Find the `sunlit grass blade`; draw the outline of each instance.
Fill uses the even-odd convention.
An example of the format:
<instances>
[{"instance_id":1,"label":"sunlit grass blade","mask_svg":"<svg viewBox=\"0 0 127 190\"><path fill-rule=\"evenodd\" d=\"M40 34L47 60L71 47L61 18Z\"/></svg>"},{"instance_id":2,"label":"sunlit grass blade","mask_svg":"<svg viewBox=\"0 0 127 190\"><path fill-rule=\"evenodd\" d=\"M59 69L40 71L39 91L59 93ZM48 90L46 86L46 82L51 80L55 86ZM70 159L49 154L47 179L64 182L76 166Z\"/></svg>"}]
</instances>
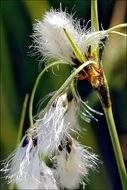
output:
<instances>
[{"instance_id":1,"label":"sunlit grass blade","mask_svg":"<svg viewBox=\"0 0 127 190\"><path fill-rule=\"evenodd\" d=\"M28 101L29 97L29 94L26 94L23 105L22 110L21 117L20 121L18 134L17 141L17 146L19 144L21 140L22 134L24 123L25 117L27 106Z\"/></svg>"}]
</instances>

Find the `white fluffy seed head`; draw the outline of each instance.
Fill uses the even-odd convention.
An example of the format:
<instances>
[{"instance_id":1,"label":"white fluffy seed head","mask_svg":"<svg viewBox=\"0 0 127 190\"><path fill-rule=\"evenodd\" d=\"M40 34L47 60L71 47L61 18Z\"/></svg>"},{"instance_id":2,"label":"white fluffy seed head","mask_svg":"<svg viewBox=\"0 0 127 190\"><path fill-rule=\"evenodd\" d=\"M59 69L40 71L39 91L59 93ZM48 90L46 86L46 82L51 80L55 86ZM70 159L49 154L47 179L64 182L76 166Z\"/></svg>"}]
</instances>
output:
<instances>
[{"instance_id":1,"label":"white fluffy seed head","mask_svg":"<svg viewBox=\"0 0 127 190\"><path fill-rule=\"evenodd\" d=\"M35 133L35 130L28 130L25 135L22 139L20 145L19 143L18 147L13 154L11 154L4 164L4 166L3 170L7 176L5 177L8 181L8 183L13 183L17 185L19 189L29 188L34 189L37 187L39 175L39 158L37 152L37 141L36 137L33 136L33 133ZM36 167L35 165L36 162Z\"/></svg>"},{"instance_id":2,"label":"white fluffy seed head","mask_svg":"<svg viewBox=\"0 0 127 190\"><path fill-rule=\"evenodd\" d=\"M76 98L74 96L72 100L68 102L68 108L67 112L65 116L65 125L69 127L69 131L70 130L76 129L79 130L78 117L78 112L80 108L80 105L78 103Z\"/></svg>"},{"instance_id":3,"label":"white fluffy seed head","mask_svg":"<svg viewBox=\"0 0 127 190\"><path fill-rule=\"evenodd\" d=\"M73 41L80 50L82 54L86 55L87 56L88 51L88 47L94 44L95 52L97 47L98 41L101 45L102 44L101 40L108 36L105 32L105 31L99 33L93 32L92 33L90 28L87 32L85 27L81 28L80 23L81 22L73 18L73 17L66 12L62 11L61 7L58 11L57 11L52 8L50 11L45 13L42 20L40 21L38 20L36 24L34 24L33 44L32 47L34 47L35 51L39 52L39 53L43 54L44 58L48 59L49 63L53 59L57 60L61 59L65 61L70 64L74 65L73 61L76 57L71 46L69 41L66 36L63 29L65 28L68 33Z\"/></svg>"},{"instance_id":4,"label":"white fluffy seed head","mask_svg":"<svg viewBox=\"0 0 127 190\"><path fill-rule=\"evenodd\" d=\"M31 160L33 161L35 159L36 149L37 151L37 147L34 143L31 134L27 133L26 133L24 137L22 138L21 142L18 147L12 155L10 156L5 165L5 169L7 165L8 176L7 177L9 181L9 183L14 183L20 181L22 177L26 178L27 174L27 172L31 166Z\"/></svg>"},{"instance_id":5,"label":"white fluffy seed head","mask_svg":"<svg viewBox=\"0 0 127 190\"><path fill-rule=\"evenodd\" d=\"M82 103L76 94L72 94L71 92L71 97L69 97L69 91L68 91L64 93L63 93L58 97L57 97L48 110L45 115L42 119L38 120L39 124L38 125L38 131L37 129L39 151L41 154L42 152L45 157L45 155L52 156L58 149L59 144L60 144L62 139L65 134L71 134L69 133L78 134L78 136L80 131L81 133L81 129L78 123L78 117L79 115L84 119L87 121L88 119L90 120L91 115L85 114L82 116L79 110L80 110L80 106ZM40 112L40 116L41 118L41 114Z\"/></svg>"},{"instance_id":6,"label":"white fluffy seed head","mask_svg":"<svg viewBox=\"0 0 127 190\"><path fill-rule=\"evenodd\" d=\"M50 190L53 186L56 190L57 188L56 183L52 173L50 170L40 158L37 151L38 147L37 142L37 136L35 136L36 132L34 127L33 129L28 130L15 151L15 152L10 155L6 160L4 164L4 166L2 170L5 174L5 179L6 179L8 183L12 183L17 185L18 189L39 189L39 187L42 187L42 189L47 189L44 187L50 187ZM47 182L49 181L50 183Z\"/></svg>"},{"instance_id":7,"label":"white fluffy seed head","mask_svg":"<svg viewBox=\"0 0 127 190\"><path fill-rule=\"evenodd\" d=\"M62 138L63 138L64 133L67 133L71 131L72 125L74 122L72 115L71 114L69 119L68 117L68 113L71 112L72 112L69 108L69 104L67 97L67 93L65 93L56 98L56 99L51 106L47 112L42 120L41 119L38 128L38 133L39 151L45 155L51 155L57 150ZM72 114L75 115L75 114L76 113ZM76 116L75 119L76 121ZM74 109L73 111L75 111Z\"/></svg>"},{"instance_id":8,"label":"white fluffy seed head","mask_svg":"<svg viewBox=\"0 0 127 190\"><path fill-rule=\"evenodd\" d=\"M75 56L73 52L73 50L65 34L63 29L65 28L71 37L72 39L79 48L81 47L81 43L82 39L81 30L79 22L73 19L72 16L61 10L57 11L53 9L51 9L50 12L46 12L43 17L42 21L38 21L37 24L34 25L34 32L33 36L34 40L34 45L33 43L34 48L44 55L44 57L51 59L53 58L56 59L62 59L68 62L68 63L72 63L72 57L75 58Z\"/></svg>"},{"instance_id":9,"label":"white fluffy seed head","mask_svg":"<svg viewBox=\"0 0 127 190\"><path fill-rule=\"evenodd\" d=\"M40 174L40 179L41 183L39 185L38 189L50 189L57 190L58 189L55 178L54 177L52 170L47 166L46 165L42 160L40 168L41 171Z\"/></svg>"},{"instance_id":10,"label":"white fluffy seed head","mask_svg":"<svg viewBox=\"0 0 127 190\"><path fill-rule=\"evenodd\" d=\"M40 153L43 153L43 155L51 155L57 148L60 142L60 139L63 134L64 128L64 115L66 111L67 107L66 102L66 94L64 94L56 99L51 106L47 112L42 120L41 119L38 128L38 135L39 149Z\"/></svg>"},{"instance_id":11,"label":"white fluffy seed head","mask_svg":"<svg viewBox=\"0 0 127 190\"><path fill-rule=\"evenodd\" d=\"M60 150L59 155L56 156L57 175L58 181L60 181L60 186L63 188L71 189L78 188L79 184L81 184L83 180L84 177L87 178L89 168L94 169L96 165L97 158L95 154L91 153L87 150L88 148L81 145L78 142L71 138L72 143L69 144L68 141L65 147L60 147ZM60 145L63 146L63 143Z\"/></svg>"}]
</instances>

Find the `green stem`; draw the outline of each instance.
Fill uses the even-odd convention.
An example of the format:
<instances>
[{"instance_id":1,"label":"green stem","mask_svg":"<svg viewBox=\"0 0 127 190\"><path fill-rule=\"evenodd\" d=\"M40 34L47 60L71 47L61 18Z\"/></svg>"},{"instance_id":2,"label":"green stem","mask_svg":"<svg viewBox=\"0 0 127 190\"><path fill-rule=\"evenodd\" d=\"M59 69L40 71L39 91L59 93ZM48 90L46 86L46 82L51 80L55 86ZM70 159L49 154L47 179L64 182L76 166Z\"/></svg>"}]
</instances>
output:
<instances>
[{"instance_id":1,"label":"green stem","mask_svg":"<svg viewBox=\"0 0 127 190\"><path fill-rule=\"evenodd\" d=\"M127 26L126 22L125 24L120 24L110 28L107 30L108 32L118 29L127 27Z\"/></svg>"},{"instance_id":2,"label":"green stem","mask_svg":"<svg viewBox=\"0 0 127 190\"><path fill-rule=\"evenodd\" d=\"M49 70L49 68L59 64L68 64L65 62L60 60L55 62L54 62L49 65L42 70L38 76L36 80L31 94L29 108L29 115L30 125L32 128L33 124L33 120L32 116L33 108L33 102L36 90L40 80L42 76L45 72L45 70L46 72L48 68Z\"/></svg>"},{"instance_id":3,"label":"green stem","mask_svg":"<svg viewBox=\"0 0 127 190\"><path fill-rule=\"evenodd\" d=\"M96 62L94 61L88 61L84 63L76 69L75 70L66 80L64 83L54 95L49 101L41 116L41 118L43 118L45 114L46 113L53 102L63 91L63 89L64 91L67 87L72 81L81 70L83 70L83 68L90 64L96 64Z\"/></svg>"},{"instance_id":4,"label":"green stem","mask_svg":"<svg viewBox=\"0 0 127 190\"><path fill-rule=\"evenodd\" d=\"M99 28L98 15L97 0L91 0L91 30L92 32L99 31ZM95 56L93 55L95 55L96 61L99 57L99 40L98 43L94 44L91 45L91 55Z\"/></svg>"},{"instance_id":5,"label":"green stem","mask_svg":"<svg viewBox=\"0 0 127 190\"><path fill-rule=\"evenodd\" d=\"M127 35L123 33L115 31L111 31L110 34L114 34L119 35L125 37L127 37Z\"/></svg>"},{"instance_id":6,"label":"green stem","mask_svg":"<svg viewBox=\"0 0 127 190\"><path fill-rule=\"evenodd\" d=\"M120 176L123 188L123 190L126 190L127 188L127 175L125 167L123 158L120 145L116 129L114 120L112 111L112 107L111 106L108 108L103 107L106 118L106 119L108 126L109 131L112 143L115 155L117 163Z\"/></svg>"}]
</instances>

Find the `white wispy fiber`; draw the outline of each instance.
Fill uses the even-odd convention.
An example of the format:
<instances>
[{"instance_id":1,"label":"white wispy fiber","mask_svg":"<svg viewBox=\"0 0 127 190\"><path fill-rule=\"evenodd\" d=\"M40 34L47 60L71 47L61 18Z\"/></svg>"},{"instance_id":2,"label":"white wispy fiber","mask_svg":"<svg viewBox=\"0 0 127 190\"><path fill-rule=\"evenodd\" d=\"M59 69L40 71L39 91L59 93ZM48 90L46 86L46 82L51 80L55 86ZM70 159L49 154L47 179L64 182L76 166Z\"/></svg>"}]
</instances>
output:
<instances>
[{"instance_id":1,"label":"white wispy fiber","mask_svg":"<svg viewBox=\"0 0 127 190\"><path fill-rule=\"evenodd\" d=\"M50 155L50 156L57 150L62 138L63 138L64 133L68 133L73 129L76 127L77 121L77 117L76 112L78 108L73 99L69 102L67 97L67 93L63 93L58 97L56 99L50 107L49 109L43 118L42 120L41 118L38 127L38 135L39 151L43 153L45 155Z\"/></svg>"},{"instance_id":2,"label":"white wispy fiber","mask_svg":"<svg viewBox=\"0 0 127 190\"><path fill-rule=\"evenodd\" d=\"M65 28L68 33L73 41L81 51L83 53L82 54L86 55L88 47L92 45L93 44L97 44L98 41L106 37L107 36L105 32L96 33L92 36L90 35L95 33L91 31L91 29L85 30L87 29L83 26L81 29L80 23L81 22L73 18L73 16L64 11L63 12L61 7L58 11L52 8L49 12L47 12L43 15L43 19L41 21L37 20L37 22L34 26L33 43L32 47L34 47L36 54L36 51L42 54L48 61L52 61L52 59L62 59L68 63L74 65L74 64L73 60L76 58L74 54L73 50L65 34L63 29ZM90 38L88 37L91 36ZM87 41L85 40L88 39Z\"/></svg>"},{"instance_id":3,"label":"white wispy fiber","mask_svg":"<svg viewBox=\"0 0 127 190\"><path fill-rule=\"evenodd\" d=\"M65 116L65 125L69 127L69 131L70 129L72 132L73 128L75 130L80 130L80 128L78 122L78 117L79 113L78 115L80 108L80 103L77 98L76 96L71 98L73 99L69 101L68 102L68 108L67 112Z\"/></svg>"},{"instance_id":4,"label":"white wispy fiber","mask_svg":"<svg viewBox=\"0 0 127 190\"><path fill-rule=\"evenodd\" d=\"M42 119L41 120L41 116L43 112L43 109L38 116L38 127L37 131L38 137L38 142L39 150L44 156L46 155L51 156L56 152L57 152L59 144L61 143L61 140L65 134L75 134L79 135L77 137L80 135L81 129L78 122L78 116L79 116L84 120L88 122L90 122L91 118L97 119L89 112L92 111L96 113L101 114L101 113L95 111L89 108L89 106L84 102L81 99L75 92L72 93L69 89L65 92L64 92L56 98L47 111ZM79 109L82 108L82 110Z\"/></svg>"},{"instance_id":5,"label":"white wispy fiber","mask_svg":"<svg viewBox=\"0 0 127 190\"><path fill-rule=\"evenodd\" d=\"M78 45L81 38L80 31L81 30L80 27L79 22L76 22L72 17L72 16L61 10L57 11L53 9L51 9L51 11L44 14L42 21L38 21L37 24L34 25L34 32L33 36L34 38L34 42L33 46L47 58L62 59L63 59L70 63L72 62L72 58L70 57L75 57L71 46L64 32L63 28L65 28L68 32L75 43Z\"/></svg>"},{"instance_id":6,"label":"white wispy fiber","mask_svg":"<svg viewBox=\"0 0 127 190\"><path fill-rule=\"evenodd\" d=\"M40 179L41 183L39 185L38 189L48 189L51 190L49 189L57 190L58 189L55 178L54 177L52 170L47 166L46 165L42 160L41 167L40 165L41 169L40 167L41 170L40 175Z\"/></svg>"},{"instance_id":7,"label":"white wispy fiber","mask_svg":"<svg viewBox=\"0 0 127 190\"><path fill-rule=\"evenodd\" d=\"M60 150L58 156L57 154L55 158L56 160L56 168L57 172L56 177L57 175L57 180L59 181L61 189L62 188L73 189L78 188L79 184L80 184L83 182L84 176L86 180L87 178L89 168L90 169L95 169L97 165L97 162L98 160L96 155L88 151L88 147L84 146L80 144L75 140L73 138L69 137L70 138L66 138L66 142L65 143L65 139L62 141L60 146L59 149Z\"/></svg>"},{"instance_id":8,"label":"white wispy fiber","mask_svg":"<svg viewBox=\"0 0 127 190\"><path fill-rule=\"evenodd\" d=\"M5 174L5 179L9 182L7 183L12 183L17 185L18 189L39 189L42 185L42 189L47 186L48 188L50 185L50 189L54 188L57 189L55 179L53 179L53 175L49 168L48 168L42 160L40 160L37 149L37 136L35 136L35 129L31 129L27 131L25 135L22 139L16 150L8 157L4 163L4 166L2 170ZM48 179L50 179L50 183L49 186L46 185L48 185L47 183Z\"/></svg>"}]
</instances>

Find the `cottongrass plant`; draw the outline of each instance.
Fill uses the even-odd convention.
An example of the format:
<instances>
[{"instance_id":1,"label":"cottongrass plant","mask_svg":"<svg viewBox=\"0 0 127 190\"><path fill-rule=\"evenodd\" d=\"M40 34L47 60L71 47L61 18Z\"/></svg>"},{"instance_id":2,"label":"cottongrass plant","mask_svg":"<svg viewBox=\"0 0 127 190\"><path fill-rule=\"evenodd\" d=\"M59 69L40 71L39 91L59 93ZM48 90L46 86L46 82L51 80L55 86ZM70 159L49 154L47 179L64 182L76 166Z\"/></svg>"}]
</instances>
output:
<instances>
[{"instance_id":1,"label":"cottongrass plant","mask_svg":"<svg viewBox=\"0 0 127 190\"><path fill-rule=\"evenodd\" d=\"M38 21L34 26L33 43L32 47L34 48L35 52L39 52L44 56L44 60L48 63L38 76L35 83L31 96L29 108L30 127L25 134L16 150L5 162L2 171L5 173L8 183L12 183L17 185L18 189L59 189L64 188L71 189L78 188L85 178L85 182L88 179L89 169L96 169L98 161L97 157L94 153L90 152L88 147L82 145L72 137L72 134L78 134L81 130L78 123L78 114L88 122L90 122L92 108L89 108L87 104L82 101L75 89L75 79L82 80L86 78L91 82L91 84L96 91L100 99L105 112L106 117L115 153L123 187L125 190L125 173L124 164L119 143L111 110L111 103L108 85L103 70L102 61L99 56L99 48L103 39L111 34L115 34L125 36L125 34L114 31L116 29L126 27L126 24L119 25L106 30L99 31L98 27L97 12L97 1L91 1L91 28L87 31L85 27L81 28L78 20L72 19L74 17L61 9L57 10L52 9L44 14L42 21ZM73 71L56 93L52 96L47 105L38 115L38 119L34 122L32 115L34 97L40 79L44 73L46 71L51 67L59 65L60 64L68 64L73 70ZM52 166L49 167L47 163L47 158L51 160ZM80 107L85 108L85 112L81 112Z\"/></svg>"}]
</instances>

